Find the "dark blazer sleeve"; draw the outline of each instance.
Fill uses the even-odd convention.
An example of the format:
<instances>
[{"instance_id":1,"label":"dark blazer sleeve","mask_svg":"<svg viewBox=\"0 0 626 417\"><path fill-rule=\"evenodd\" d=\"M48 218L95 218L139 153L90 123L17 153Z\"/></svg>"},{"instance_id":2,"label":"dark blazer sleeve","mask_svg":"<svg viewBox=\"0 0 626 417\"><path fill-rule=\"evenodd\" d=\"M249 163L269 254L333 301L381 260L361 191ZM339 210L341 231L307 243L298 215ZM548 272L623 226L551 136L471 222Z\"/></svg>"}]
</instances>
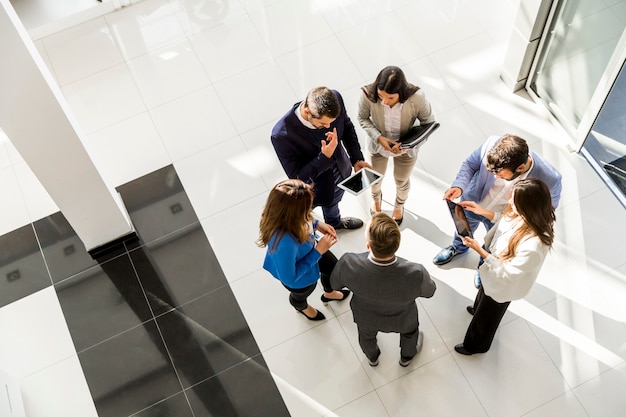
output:
<instances>
[{"instance_id":1,"label":"dark blazer sleeve","mask_svg":"<svg viewBox=\"0 0 626 417\"><path fill-rule=\"evenodd\" d=\"M302 125L294 113L296 106L278 121L272 130L271 141L276 153L283 168L288 177L294 179L300 179L315 186L315 205L324 205L331 203L334 193L334 179L332 171L333 159L327 157L321 153L321 136L324 132L314 132Z\"/></svg>"},{"instance_id":2,"label":"dark blazer sleeve","mask_svg":"<svg viewBox=\"0 0 626 417\"><path fill-rule=\"evenodd\" d=\"M342 133L339 137L349 157L352 166L358 162L364 160L364 158L358 139L355 128L348 115L346 109L343 98L338 91L334 91L339 99L341 106L341 113L338 119L342 119Z\"/></svg>"}]
</instances>

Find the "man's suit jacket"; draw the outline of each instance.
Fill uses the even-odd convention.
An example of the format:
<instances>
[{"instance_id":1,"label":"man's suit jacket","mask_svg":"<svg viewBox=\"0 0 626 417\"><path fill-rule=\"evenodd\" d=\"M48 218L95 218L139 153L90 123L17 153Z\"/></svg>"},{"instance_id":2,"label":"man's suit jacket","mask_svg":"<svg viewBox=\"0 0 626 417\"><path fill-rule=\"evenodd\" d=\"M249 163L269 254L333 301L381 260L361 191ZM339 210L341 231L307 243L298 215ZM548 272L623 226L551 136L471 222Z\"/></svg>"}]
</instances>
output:
<instances>
[{"instance_id":1,"label":"man's suit jacket","mask_svg":"<svg viewBox=\"0 0 626 417\"><path fill-rule=\"evenodd\" d=\"M330 204L333 200L335 189L335 183L332 166L336 165L342 178L346 178L351 174L353 165L357 162L364 160L354 126L346 112L342 97L338 92L334 91L339 99L341 106L341 112L335 121L331 124L330 129L311 129L303 125L295 113L301 102L295 104L290 111L281 118L272 129L271 138L272 143L285 172L289 178L301 180L314 185L315 197L314 206L322 206ZM339 143L332 157L328 158L321 153L321 141L325 139L325 133L337 128L337 135Z\"/></svg>"},{"instance_id":2,"label":"man's suit jacket","mask_svg":"<svg viewBox=\"0 0 626 417\"><path fill-rule=\"evenodd\" d=\"M436 286L426 269L420 264L397 257L395 263L386 265L377 264L368 258L368 252L358 254L354 253L346 253L340 258L332 272L330 280L333 289L349 288L353 293L350 305L353 313L354 322L360 327L367 329L388 332L406 333L415 330L418 324L418 312L415 300L418 296L428 298L433 296Z\"/></svg>"}]
</instances>

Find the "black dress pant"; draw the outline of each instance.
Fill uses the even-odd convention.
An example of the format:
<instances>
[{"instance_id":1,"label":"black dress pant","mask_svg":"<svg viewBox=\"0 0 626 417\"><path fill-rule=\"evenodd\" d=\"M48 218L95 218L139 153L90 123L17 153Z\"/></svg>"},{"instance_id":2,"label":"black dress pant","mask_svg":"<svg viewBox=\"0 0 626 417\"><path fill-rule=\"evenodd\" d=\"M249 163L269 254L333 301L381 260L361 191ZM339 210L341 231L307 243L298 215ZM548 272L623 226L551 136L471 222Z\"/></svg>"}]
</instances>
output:
<instances>
[{"instance_id":1,"label":"black dress pant","mask_svg":"<svg viewBox=\"0 0 626 417\"><path fill-rule=\"evenodd\" d=\"M489 350L498 327L510 303L511 302L500 303L484 293L483 287L481 286L474 302L474 306L475 312L466 333L463 344L464 348L473 353L483 353Z\"/></svg>"},{"instance_id":2,"label":"black dress pant","mask_svg":"<svg viewBox=\"0 0 626 417\"><path fill-rule=\"evenodd\" d=\"M320 270L320 280L325 292L332 292L333 290L330 284L330 276L337 261L337 259L333 253L327 250L322 256L318 262ZM290 291L289 300L290 303L296 310L301 311L307 308L308 304L307 297L315 290L317 283L311 285L303 288L292 288L282 284Z\"/></svg>"}]
</instances>

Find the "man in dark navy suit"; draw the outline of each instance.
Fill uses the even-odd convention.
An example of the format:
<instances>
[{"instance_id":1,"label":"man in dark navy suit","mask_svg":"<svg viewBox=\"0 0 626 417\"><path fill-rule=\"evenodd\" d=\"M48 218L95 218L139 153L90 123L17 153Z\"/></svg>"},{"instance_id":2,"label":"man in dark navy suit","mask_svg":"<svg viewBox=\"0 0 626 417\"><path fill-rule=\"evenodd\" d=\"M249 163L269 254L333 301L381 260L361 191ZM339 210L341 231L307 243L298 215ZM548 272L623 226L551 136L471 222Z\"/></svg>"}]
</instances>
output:
<instances>
[{"instance_id":1,"label":"man in dark navy suit","mask_svg":"<svg viewBox=\"0 0 626 417\"><path fill-rule=\"evenodd\" d=\"M299 179L314 185L315 196L314 207L321 206L325 222L337 229L354 229L359 228L364 224L360 219L340 216L339 205L344 191L336 185L352 174L352 168L356 171L364 167L372 168L364 159L354 126L346 112L342 97L338 92L325 87L317 87L309 91L304 101L298 103L278 121L272 130L271 140L278 157L288 177L294 179Z\"/></svg>"}]
</instances>

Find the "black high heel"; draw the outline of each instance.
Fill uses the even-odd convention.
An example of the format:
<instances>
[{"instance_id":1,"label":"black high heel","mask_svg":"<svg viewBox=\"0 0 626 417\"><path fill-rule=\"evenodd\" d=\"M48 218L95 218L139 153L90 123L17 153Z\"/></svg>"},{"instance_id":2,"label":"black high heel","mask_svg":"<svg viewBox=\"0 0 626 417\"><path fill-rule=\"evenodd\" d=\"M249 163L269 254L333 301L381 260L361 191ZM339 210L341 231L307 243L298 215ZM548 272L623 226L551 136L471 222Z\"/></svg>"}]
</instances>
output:
<instances>
[{"instance_id":1,"label":"black high heel","mask_svg":"<svg viewBox=\"0 0 626 417\"><path fill-rule=\"evenodd\" d=\"M315 317L310 317L307 315L301 310L297 310L300 314L304 315L308 320L315 321L320 321L325 319L326 318L322 312L318 310L317 309L317 313Z\"/></svg>"},{"instance_id":2,"label":"black high heel","mask_svg":"<svg viewBox=\"0 0 626 417\"><path fill-rule=\"evenodd\" d=\"M349 295L351 290L343 289L339 291L343 294L343 297L339 299L333 299L325 297L322 293L321 300L324 304L325 305L330 301L342 301L346 299Z\"/></svg>"}]
</instances>

